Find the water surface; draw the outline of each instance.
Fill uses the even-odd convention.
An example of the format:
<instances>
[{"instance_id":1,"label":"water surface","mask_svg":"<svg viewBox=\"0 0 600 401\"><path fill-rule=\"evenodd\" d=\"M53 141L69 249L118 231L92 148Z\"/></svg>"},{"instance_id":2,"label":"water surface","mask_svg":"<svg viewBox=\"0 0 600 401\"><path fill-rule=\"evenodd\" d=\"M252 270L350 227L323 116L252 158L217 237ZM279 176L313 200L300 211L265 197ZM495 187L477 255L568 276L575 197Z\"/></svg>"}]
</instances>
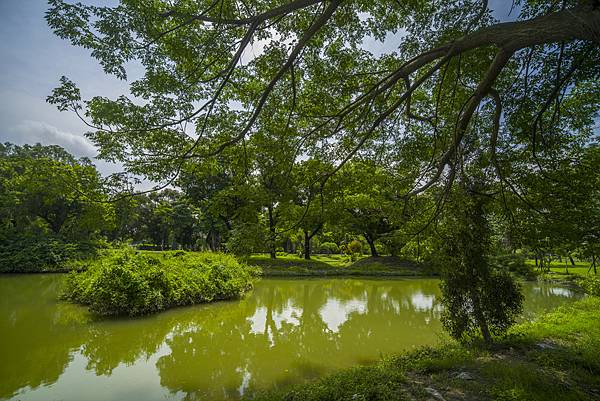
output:
<instances>
[{"instance_id":1,"label":"water surface","mask_svg":"<svg viewBox=\"0 0 600 401\"><path fill-rule=\"evenodd\" d=\"M262 388L285 386L322 375L340 368L374 362L384 355L437 342L441 334L438 280L433 279L401 279L385 280L363 279L263 279L248 296L240 300L175 309L145 318L96 320L81 307L56 301L64 275L17 275L0 277L0 399L85 401L100 400L212 400L236 398ZM578 298L579 294L559 286L526 282L524 289L526 298L525 319Z\"/></svg>"}]
</instances>

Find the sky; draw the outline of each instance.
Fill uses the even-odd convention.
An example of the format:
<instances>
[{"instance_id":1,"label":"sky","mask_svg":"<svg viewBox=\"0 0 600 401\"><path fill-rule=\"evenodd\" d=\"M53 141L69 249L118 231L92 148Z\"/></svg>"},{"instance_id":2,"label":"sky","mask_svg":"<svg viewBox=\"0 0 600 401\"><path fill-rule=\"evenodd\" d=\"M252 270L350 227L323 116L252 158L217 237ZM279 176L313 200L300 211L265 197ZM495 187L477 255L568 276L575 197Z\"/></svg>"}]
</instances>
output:
<instances>
[{"instance_id":1,"label":"sky","mask_svg":"<svg viewBox=\"0 0 600 401\"><path fill-rule=\"evenodd\" d=\"M77 157L91 157L103 175L119 171L121 167L94 159L97 150L84 136L87 127L72 113L58 111L55 106L47 104L45 99L58 84L61 76L67 76L79 86L84 99L97 95L107 96L112 98L129 93L127 83L105 74L95 60L90 57L89 50L73 47L67 42L55 36L47 25L43 15L48 7L46 0L0 0L0 141L21 144L29 143L56 144L62 146ZM394 50L393 36L382 43L370 38L365 41L365 47L375 54ZM512 0L491 0L490 7L498 19L507 19ZM116 1L88 1L83 2L107 5Z\"/></svg>"}]
</instances>

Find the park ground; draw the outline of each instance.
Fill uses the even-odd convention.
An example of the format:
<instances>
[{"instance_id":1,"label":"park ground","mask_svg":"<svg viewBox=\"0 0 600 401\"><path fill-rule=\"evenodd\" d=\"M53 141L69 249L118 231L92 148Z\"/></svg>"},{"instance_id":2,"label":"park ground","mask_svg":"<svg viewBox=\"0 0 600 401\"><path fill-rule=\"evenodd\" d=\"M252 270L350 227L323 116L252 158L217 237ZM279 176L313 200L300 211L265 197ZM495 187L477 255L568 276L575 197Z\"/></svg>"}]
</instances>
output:
<instances>
[{"instance_id":1,"label":"park ground","mask_svg":"<svg viewBox=\"0 0 600 401\"><path fill-rule=\"evenodd\" d=\"M254 254L246 259L246 263L261 267L264 276L397 276L437 276L437 271L426 263L419 263L393 256L381 256L377 257L365 256L359 256L356 260L352 260L349 256L336 254L332 255L312 255L311 259L307 260L295 254L279 254L276 259L271 259L268 254ZM574 266L569 263L566 267L564 263L556 261L551 264L550 271L543 274L537 269L533 259L527 259L524 264L531 268L534 273L539 273L543 279L565 282L569 282L588 275L590 266L589 262L583 261L576 261Z\"/></svg>"},{"instance_id":2,"label":"park ground","mask_svg":"<svg viewBox=\"0 0 600 401\"><path fill-rule=\"evenodd\" d=\"M308 260L292 254L279 255L275 260L264 254L254 254L247 259L248 264L259 266L262 270L264 276L392 276L415 276L434 275L434 271L424 265L392 256L370 257L361 256L353 260L348 256L342 255L314 255Z\"/></svg>"}]
</instances>

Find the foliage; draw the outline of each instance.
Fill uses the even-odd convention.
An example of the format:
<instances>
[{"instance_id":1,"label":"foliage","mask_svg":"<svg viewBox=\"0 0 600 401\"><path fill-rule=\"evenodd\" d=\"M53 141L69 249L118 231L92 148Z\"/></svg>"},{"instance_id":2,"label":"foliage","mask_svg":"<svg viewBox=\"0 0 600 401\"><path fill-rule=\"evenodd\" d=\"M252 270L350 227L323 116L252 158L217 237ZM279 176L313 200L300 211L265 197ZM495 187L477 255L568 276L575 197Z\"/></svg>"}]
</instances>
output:
<instances>
[{"instance_id":1,"label":"foliage","mask_svg":"<svg viewBox=\"0 0 600 401\"><path fill-rule=\"evenodd\" d=\"M254 253L262 251L265 247L264 246L266 236L264 230L262 230L260 226L248 224L240 224L231 231L229 238L226 243L227 250L237 256L248 256Z\"/></svg>"},{"instance_id":2,"label":"foliage","mask_svg":"<svg viewBox=\"0 0 600 401\"><path fill-rule=\"evenodd\" d=\"M596 276L587 276L584 278L579 280L578 283L585 291L587 293L593 296L600 297L600 278Z\"/></svg>"},{"instance_id":3,"label":"foliage","mask_svg":"<svg viewBox=\"0 0 600 401\"><path fill-rule=\"evenodd\" d=\"M331 242L324 242L320 244L319 249L319 253L324 254L337 254L341 251L340 250L339 246L335 243Z\"/></svg>"},{"instance_id":4,"label":"foliage","mask_svg":"<svg viewBox=\"0 0 600 401\"><path fill-rule=\"evenodd\" d=\"M352 254L362 254L362 243L359 241L355 239L348 243L346 247L349 253Z\"/></svg>"},{"instance_id":5,"label":"foliage","mask_svg":"<svg viewBox=\"0 0 600 401\"><path fill-rule=\"evenodd\" d=\"M124 249L107 254L97 260L91 262L86 271L79 273L73 272L68 276L63 298L79 303L88 305L92 312L102 315L111 315L126 314L132 316L157 312L171 307L201 303L242 296L251 287L255 271L239 262L231 256L214 253L188 253L181 251L162 254L161 256Z\"/></svg>"},{"instance_id":6,"label":"foliage","mask_svg":"<svg viewBox=\"0 0 600 401\"><path fill-rule=\"evenodd\" d=\"M506 270L512 273L527 279L534 279L537 275L531 266L525 263L526 257L521 254L505 254L503 255L495 255L488 258L488 262L494 269Z\"/></svg>"},{"instance_id":7,"label":"foliage","mask_svg":"<svg viewBox=\"0 0 600 401\"><path fill-rule=\"evenodd\" d=\"M510 274L503 270L492 269L482 277L475 276L470 272L446 271L443 276L443 280L440 286L443 294L442 302L445 308L442 314L442 322L444 326L453 337L462 341L467 341L481 333L481 318L486 324L492 334L499 335L505 332L515 321L522 308L523 297L520 286Z\"/></svg>"},{"instance_id":8,"label":"foliage","mask_svg":"<svg viewBox=\"0 0 600 401\"><path fill-rule=\"evenodd\" d=\"M471 183L467 189L463 183L462 191L454 193L452 209L449 216L447 237L443 250L447 258L446 265L443 270L441 288L445 309L442 315L442 323L454 338L465 341L479 331L486 342L492 341L491 334L500 335L508 329L522 309L523 296L519 285L507 270L498 270L489 265L486 255L489 251L490 230L484 212L484 200L481 194L482 188L476 183Z\"/></svg>"},{"instance_id":9,"label":"foliage","mask_svg":"<svg viewBox=\"0 0 600 401\"><path fill-rule=\"evenodd\" d=\"M29 145L19 146L7 143L0 146L0 271L36 271L61 269L69 259L89 256L101 241L102 233L112 228L113 209L105 203L106 194L97 171L88 159L83 158L78 160L58 146Z\"/></svg>"},{"instance_id":10,"label":"foliage","mask_svg":"<svg viewBox=\"0 0 600 401\"><path fill-rule=\"evenodd\" d=\"M67 269L70 261L92 257L96 252L98 243L80 241L76 243L70 243L56 237L37 233L21 233L15 230L5 230L0 231L0 272L28 272L53 271Z\"/></svg>"},{"instance_id":11,"label":"foliage","mask_svg":"<svg viewBox=\"0 0 600 401\"><path fill-rule=\"evenodd\" d=\"M273 259L260 255L253 255L247 259L249 264L255 265L261 268L263 276L285 277L322 276L378 276L382 277L403 276L431 276L432 272L425 265L418 265L395 257L365 258L351 258L338 255L316 255L309 260L297 256L287 255L278 255L278 259Z\"/></svg>"}]
</instances>

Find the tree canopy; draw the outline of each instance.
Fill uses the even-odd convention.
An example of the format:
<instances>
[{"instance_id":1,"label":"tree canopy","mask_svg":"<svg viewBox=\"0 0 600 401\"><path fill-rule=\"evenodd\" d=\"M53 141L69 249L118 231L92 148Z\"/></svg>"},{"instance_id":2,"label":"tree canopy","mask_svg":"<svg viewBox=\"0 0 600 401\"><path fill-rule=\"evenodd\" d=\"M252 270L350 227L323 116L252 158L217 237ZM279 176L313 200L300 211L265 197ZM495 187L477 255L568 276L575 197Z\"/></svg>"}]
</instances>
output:
<instances>
[{"instance_id":1,"label":"tree canopy","mask_svg":"<svg viewBox=\"0 0 600 401\"><path fill-rule=\"evenodd\" d=\"M124 80L131 65L142 65L144 75L130 82L130 93L114 99L99 96L83 100L75 83L65 77L48 99L62 110L72 110L90 125L88 136L100 149L100 157L123 162L128 170L165 183L173 183L187 163L204 162L234 146L249 147L253 141L275 143L269 154L295 158L321 154L332 166L318 178L322 185L351 158L360 155L384 159L404 168L404 178L412 181L411 195L452 179L463 146L475 140L487 155L487 164L507 187L519 192L508 176L505 164L519 155L542 171L550 167L568 146L586 146L594 135L593 126L599 103L598 78L600 31L600 8L597 1L514 1L516 21L495 21L486 1L413 1L309 0L244 2L235 0L213 0L185 2L123 0L116 7L101 7L51 0L46 20L57 35L91 51L106 72ZM363 44L369 38L394 42L395 52L379 55L370 53ZM293 150L278 153L277 145Z\"/></svg>"}]
</instances>

